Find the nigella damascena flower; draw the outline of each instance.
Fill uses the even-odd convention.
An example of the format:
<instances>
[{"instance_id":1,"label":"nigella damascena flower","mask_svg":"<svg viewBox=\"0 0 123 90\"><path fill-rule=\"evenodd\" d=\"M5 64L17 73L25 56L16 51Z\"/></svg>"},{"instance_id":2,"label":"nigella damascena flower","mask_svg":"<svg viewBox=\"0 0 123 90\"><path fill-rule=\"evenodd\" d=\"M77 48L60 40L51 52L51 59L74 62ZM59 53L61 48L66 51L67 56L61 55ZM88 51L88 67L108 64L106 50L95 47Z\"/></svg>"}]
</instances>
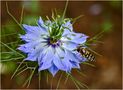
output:
<instances>
[{"instance_id":1,"label":"nigella damascena flower","mask_svg":"<svg viewBox=\"0 0 123 90\"><path fill-rule=\"evenodd\" d=\"M82 57L76 50L79 45L85 43L88 36L85 35L80 33L75 33L73 30L72 23L71 25L71 20L67 18L67 19L60 20L62 19L59 17L51 21L52 20L49 20L43 21L41 17L40 18L38 21L38 25L36 26L32 26L23 24L23 27L26 33L25 35L20 35L20 37L24 42L25 40L25 44L21 45L20 46L18 49L27 54L27 58L25 60L33 61L37 61L39 66L39 71L48 69L52 74L53 76L60 70L68 72L70 72L72 68L80 68L79 64L82 62L86 61L86 58Z\"/></svg>"}]
</instances>

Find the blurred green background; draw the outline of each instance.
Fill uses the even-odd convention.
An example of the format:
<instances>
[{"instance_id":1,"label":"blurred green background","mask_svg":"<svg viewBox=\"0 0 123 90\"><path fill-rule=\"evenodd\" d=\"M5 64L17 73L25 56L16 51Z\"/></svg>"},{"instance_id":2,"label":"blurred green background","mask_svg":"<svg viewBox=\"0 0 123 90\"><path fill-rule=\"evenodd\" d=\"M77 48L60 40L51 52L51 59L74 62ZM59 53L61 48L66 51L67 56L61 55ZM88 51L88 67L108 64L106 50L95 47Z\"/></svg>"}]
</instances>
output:
<instances>
[{"instance_id":1,"label":"blurred green background","mask_svg":"<svg viewBox=\"0 0 123 90\"><path fill-rule=\"evenodd\" d=\"M66 17L70 18L74 18L80 15L84 15L82 18L78 19L76 23L74 25L74 30L77 32L83 33L91 37L92 37L100 32L104 30L105 32L101 35L103 35L101 39L100 40L101 42L94 46L92 46L93 51L94 50L104 56L96 56L96 61L92 63L96 65L96 67L92 67L85 65L81 65L81 71L82 71L88 76L83 78L80 74L76 74L73 69L73 71L72 72L77 79L87 84L89 88L94 89L118 89L122 88L122 2L120 1L69 1L69 3L66 14ZM64 9L65 3L65 1L26 1L22 0L24 1L8 1L8 4L9 10L17 20L19 22L20 22L21 12L23 7L24 7L23 12L23 16L22 23L33 25L36 25L36 20L41 16L45 19L45 15L51 16L51 12L53 9L57 9L58 13L62 13ZM17 59L21 60L22 57L14 52L9 48L2 44L1 45L1 60L10 60L9 62L3 61L0 63L1 73L0 71L1 77L1 88L4 89L15 89L26 88L21 86L27 76L28 72L29 71L27 71L11 80L11 76L14 71L17 67ZM3 43L4 43L10 47L15 50L18 46L19 41L18 38L18 34L23 32L21 31L23 31L13 20L7 13L6 8L6 3L5 1L1 1L1 34L0 36ZM68 80L67 85L63 84L65 77L63 77L60 83L59 89L60 88L76 88L74 84L71 80ZM37 74L35 74L29 87L29 88L33 89L37 89L38 87L38 78ZM50 83L45 81L47 80L42 78L41 83L41 88L50 88ZM53 79L53 82L52 87L55 88L58 80L59 79L59 75L55 75L57 76ZM49 80L52 79L50 76ZM14 56L16 58L11 58Z\"/></svg>"}]
</instances>

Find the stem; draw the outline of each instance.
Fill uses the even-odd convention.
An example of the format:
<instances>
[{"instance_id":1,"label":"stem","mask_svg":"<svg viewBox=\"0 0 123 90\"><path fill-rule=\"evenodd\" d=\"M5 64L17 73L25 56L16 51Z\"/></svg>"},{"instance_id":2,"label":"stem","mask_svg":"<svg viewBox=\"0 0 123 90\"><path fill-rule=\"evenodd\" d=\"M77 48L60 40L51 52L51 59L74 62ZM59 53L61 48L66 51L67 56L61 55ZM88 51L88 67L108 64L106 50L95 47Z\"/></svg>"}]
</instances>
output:
<instances>
[{"instance_id":1,"label":"stem","mask_svg":"<svg viewBox=\"0 0 123 90\"><path fill-rule=\"evenodd\" d=\"M41 78L41 72L39 72L39 78L38 76L39 82L39 88L40 90Z\"/></svg>"},{"instance_id":2,"label":"stem","mask_svg":"<svg viewBox=\"0 0 123 90\"><path fill-rule=\"evenodd\" d=\"M60 84L60 82L62 78L63 72L62 72L58 81L56 89L58 89Z\"/></svg>"},{"instance_id":3,"label":"stem","mask_svg":"<svg viewBox=\"0 0 123 90\"><path fill-rule=\"evenodd\" d=\"M65 81L64 84L66 84L68 80L69 76L69 75L68 73Z\"/></svg>"},{"instance_id":4,"label":"stem","mask_svg":"<svg viewBox=\"0 0 123 90\"><path fill-rule=\"evenodd\" d=\"M22 59L24 57L19 57L17 58L13 58L5 60L7 59L4 59L0 61L2 62L12 61L15 60Z\"/></svg>"},{"instance_id":5,"label":"stem","mask_svg":"<svg viewBox=\"0 0 123 90\"><path fill-rule=\"evenodd\" d=\"M62 17L62 21L64 19L66 12L68 4L68 0L66 2L66 3L64 11Z\"/></svg>"},{"instance_id":6,"label":"stem","mask_svg":"<svg viewBox=\"0 0 123 90\"><path fill-rule=\"evenodd\" d=\"M23 18L23 16L24 6L23 4L22 8L20 20L20 24L22 24Z\"/></svg>"},{"instance_id":7,"label":"stem","mask_svg":"<svg viewBox=\"0 0 123 90\"><path fill-rule=\"evenodd\" d=\"M15 75L22 64L23 64L24 60L19 64L19 65L13 74L11 78L12 79Z\"/></svg>"},{"instance_id":8,"label":"stem","mask_svg":"<svg viewBox=\"0 0 123 90\"><path fill-rule=\"evenodd\" d=\"M22 24L19 24L17 20L15 18L10 12L8 8L8 5L6 1L6 6L7 12L16 23L21 29L23 29L21 25Z\"/></svg>"},{"instance_id":9,"label":"stem","mask_svg":"<svg viewBox=\"0 0 123 90\"><path fill-rule=\"evenodd\" d=\"M101 34L105 32L104 30L100 32L96 35L87 41L88 42L92 41L96 39L101 36Z\"/></svg>"},{"instance_id":10,"label":"stem","mask_svg":"<svg viewBox=\"0 0 123 90\"><path fill-rule=\"evenodd\" d=\"M84 16L85 15L81 15L77 17L72 20L73 21L72 23L73 25L76 21L78 19Z\"/></svg>"},{"instance_id":11,"label":"stem","mask_svg":"<svg viewBox=\"0 0 123 90\"><path fill-rule=\"evenodd\" d=\"M23 70L16 74L16 76L29 69L28 67L24 69Z\"/></svg>"},{"instance_id":12,"label":"stem","mask_svg":"<svg viewBox=\"0 0 123 90\"><path fill-rule=\"evenodd\" d=\"M37 67L37 65L33 70L30 75L27 79L23 85L23 88L27 83L27 89L29 86L31 81L35 71Z\"/></svg>"},{"instance_id":13,"label":"stem","mask_svg":"<svg viewBox=\"0 0 123 90\"><path fill-rule=\"evenodd\" d=\"M52 77L51 82L51 88L50 89L54 88L53 87L53 78L55 77Z\"/></svg>"},{"instance_id":14,"label":"stem","mask_svg":"<svg viewBox=\"0 0 123 90\"><path fill-rule=\"evenodd\" d=\"M2 42L0 42L2 44L15 53L19 54L20 56L25 57L25 56L16 51L4 43Z\"/></svg>"}]
</instances>

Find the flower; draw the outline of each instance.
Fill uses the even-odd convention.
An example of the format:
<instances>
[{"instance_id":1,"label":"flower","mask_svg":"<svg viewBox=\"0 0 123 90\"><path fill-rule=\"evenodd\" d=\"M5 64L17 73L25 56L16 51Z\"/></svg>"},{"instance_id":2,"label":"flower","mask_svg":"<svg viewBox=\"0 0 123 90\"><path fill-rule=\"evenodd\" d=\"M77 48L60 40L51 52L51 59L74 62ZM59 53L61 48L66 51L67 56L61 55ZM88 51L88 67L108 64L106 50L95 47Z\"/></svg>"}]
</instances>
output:
<instances>
[{"instance_id":1,"label":"flower","mask_svg":"<svg viewBox=\"0 0 123 90\"><path fill-rule=\"evenodd\" d=\"M43 21L41 17L39 18L37 26L32 26L23 24L23 27L26 33L25 35L20 35L20 37L24 42L25 40L25 44L21 45L20 46L18 49L27 54L27 58L25 60L33 61L37 61L39 66L39 71L48 69L52 74L53 76L60 70L65 71L68 73L70 73L71 69L74 68L80 68L79 64L82 62L86 61L86 58L82 57L81 54L76 51L77 47L81 44L84 44L86 41L88 37L88 36L85 35L80 33L75 33L72 26L71 21L69 18L66 18L62 20L60 16L51 21L52 20L49 20Z\"/></svg>"}]
</instances>

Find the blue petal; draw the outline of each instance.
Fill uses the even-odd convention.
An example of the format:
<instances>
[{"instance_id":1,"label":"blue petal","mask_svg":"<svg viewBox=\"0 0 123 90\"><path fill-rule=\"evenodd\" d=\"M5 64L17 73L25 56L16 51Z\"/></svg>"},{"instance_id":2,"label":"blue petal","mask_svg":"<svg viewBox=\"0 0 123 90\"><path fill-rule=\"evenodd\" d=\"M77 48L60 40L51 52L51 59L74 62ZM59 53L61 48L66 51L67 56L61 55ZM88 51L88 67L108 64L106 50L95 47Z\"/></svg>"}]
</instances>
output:
<instances>
[{"instance_id":1,"label":"blue petal","mask_svg":"<svg viewBox=\"0 0 123 90\"><path fill-rule=\"evenodd\" d=\"M41 34L37 34L37 35L33 33L34 34L30 34L20 35L20 37L21 39L27 42L37 42L38 40L38 42L42 41L46 41L47 40L42 37L41 38Z\"/></svg>"},{"instance_id":2,"label":"blue petal","mask_svg":"<svg viewBox=\"0 0 123 90\"><path fill-rule=\"evenodd\" d=\"M23 23L24 30L28 33L32 33L37 35L38 33L38 35L41 34L39 35L44 34L48 32L44 29L46 28L42 28L38 26L32 26L24 24Z\"/></svg>"},{"instance_id":3,"label":"blue petal","mask_svg":"<svg viewBox=\"0 0 123 90\"><path fill-rule=\"evenodd\" d=\"M22 45L19 45L21 46L17 49L20 50L25 53L33 52L31 51L35 49L33 47L38 43L33 42L29 42L31 43L27 43Z\"/></svg>"},{"instance_id":4,"label":"blue petal","mask_svg":"<svg viewBox=\"0 0 123 90\"><path fill-rule=\"evenodd\" d=\"M24 53L28 53L32 52L35 48L39 48L39 49L45 46L46 46L47 43L44 43L37 40L38 41L32 42L31 42L21 45L19 45L21 46L17 49L23 51Z\"/></svg>"},{"instance_id":5,"label":"blue petal","mask_svg":"<svg viewBox=\"0 0 123 90\"><path fill-rule=\"evenodd\" d=\"M71 70L71 63L69 61L69 56L70 55L66 56L67 54L65 50L61 48L56 48L56 54L57 52L59 59L60 57L60 61L62 64L62 66L66 67L65 70L65 71L70 72Z\"/></svg>"},{"instance_id":6,"label":"blue petal","mask_svg":"<svg viewBox=\"0 0 123 90\"><path fill-rule=\"evenodd\" d=\"M33 55L32 55L29 54L27 58L23 59L25 60L30 61L37 61L37 56Z\"/></svg>"},{"instance_id":7,"label":"blue petal","mask_svg":"<svg viewBox=\"0 0 123 90\"><path fill-rule=\"evenodd\" d=\"M28 52L28 57L24 60L37 61L38 60L38 56L39 58L41 51L42 53L43 48L40 46L39 46L34 49L29 53ZM39 43L39 45L40 45L40 44Z\"/></svg>"},{"instance_id":8,"label":"blue petal","mask_svg":"<svg viewBox=\"0 0 123 90\"><path fill-rule=\"evenodd\" d=\"M40 59L37 60L42 63L48 62L51 62L55 54L54 53L54 47L53 49L50 45L49 47L46 48L45 46L45 48L41 54L39 55L42 55L42 60Z\"/></svg>"},{"instance_id":9,"label":"blue petal","mask_svg":"<svg viewBox=\"0 0 123 90\"><path fill-rule=\"evenodd\" d=\"M40 28L46 31L47 29L47 27L44 23L44 22L41 17L40 17L38 21L38 26L39 24Z\"/></svg>"},{"instance_id":10,"label":"blue petal","mask_svg":"<svg viewBox=\"0 0 123 90\"><path fill-rule=\"evenodd\" d=\"M23 40L27 42L29 42L36 39L38 37L33 34L32 35L30 34L26 34L24 35L20 35L20 38Z\"/></svg>"},{"instance_id":11,"label":"blue petal","mask_svg":"<svg viewBox=\"0 0 123 90\"><path fill-rule=\"evenodd\" d=\"M43 25L44 23L44 22L41 17L40 17L38 21L39 26L40 25Z\"/></svg>"},{"instance_id":12,"label":"blue petal","mask_svg":"<svg viewBox=\"0 0 123 90\"><path fill-rule=\"evenodd\" d=\"M76 37L71 41L74 42L78 44L82 44L86 42L88 37L89 36L83 36L76 38Z\"/></svg>"},{"instance_id":13,"label":"blue petal","mask_svg":"<svg viewBox=\"0 0 123 90\"><path fill-rule=\"evenodd\" d=\"M45 63L41 63L39 66L39 71L47 69L51 67L53 63L49 62L43 62Z\"/></svg>"},{"instance_id":14,"label":"blue petal","mask_svg":"<svg viewBox=\"0 0 123 90\"><path fill-rule=\"evenodd\" d=\"M28 47L26 48L30 50L32 51L28 52L28 56L25 60L37 61L38 58L43 50L44 49L46 48L46 43L41 43L37 45L36 44L33 48L32 46L33 49L31 50L32 49Z\"/></svg>"},{"instance_id":15,"label":"blue petal","mask_svg":"<svg viewBox=\"0 0 123 90\"><path fill-rule=\"evenodd\" d=\"M56 74L59 70L55 65L53 65L48 69L49 71L50 72L51 72L54 77Z\"/></svg>"},{"instance_id":16,"label":"blue petal","mask_svg":"<svg viewBox=\"0 0 123 90\"><path fill-rule=\"evenodd\" d=\"M65 30L73 31L73 27L70 21L67 22L61 26L66 27L64 30L67 31Z\"/></svg>"},{"instance_id":17,"label":"blue petal","mask_svg":"<svg viewBox=\"0 0 123 90\"><path fill-rule=\"evenodd\" d=\"M72 66L72 65L69 60L69 57L65 57L62 61L63 65L67 68L66 69L65 71L70 73Z\"/></svg>"},{"instance_id":18,"label":"blue petal","mask_svg":"<svg viewBox=\"0 0 123 90\"><path fill-rule=\"evenodd\" d=\"M66 43L65 41L62 45L62 47L68 50L73 50L77 48L78 46L79 45L73 42L67 41Z\"/></svg>"},{"instance_id":19,"label":"blue petal","mask_svg":"<svg viewBox=\"0 0 123 90\"><path fill-rule=\"evenodd\" d=\"M41 65L39 64L43 63L44 59L43 59L46 53L46 49L50 46L46 45L42 47L42 52L40 52L40 55L38 57L38 64Z\"/></svg>"},{"instance_id":20,"label":"blue petal","mask_svg":"<svg viewBox=\"0 0 123 90\"><path fill-rule=\"evenodd\" d=\"M39 51L35 51L33 52L28 54L28 57L23 60L36 61L37 61L37 59L39 55Z\"/></svg>"},{"instance_id":21,"label":"blue petal","mask_svg":"<svg viewBox=\"0 0 123 90\"><path fill-rule=\"evenodd\" d=\"M59 55L60 59L63 59L65 56L66 55L65 50L61 47L56 47L55 50L56 48L56 53Z\"/></svg>"},{"instance_id":22,"label":"blue petal","mask_svg":"<svg viewBox=\"0 0 123 90\"><path fill-rule=\"evenodd\" d=\"M79 63L73 62L75 61L70 61L72 65L72 68L79 68L80 70L80 66Z\"/></svg>"},{"instance_id":23,"label":"blue petal","mask_svg":"<svg viewBox=\"0 0 123 90\"><path fill-rule=\"evenodd\" d=\"M69 60L74 62L79 63L80 62L78 56L74 53L73 52L73 51L66 50L67 52L67 57L69 57Z\"/></svg>"},{"instance_id":24,"label":"blue petal","mask_svg":"<svg viewBox=\"0 0 123 90\"><path fill-rule=\"evenodd\" d=\"M75 55L76 54L71 52L73 51L65 50L66 51L66 55L64 59L62 60L61 61L64 67L65 65L66 69L65 71L70 73L71 69L74 68L79 68L79 63L81 62L77 59L80 59Z\"/></svg>"},{"instance_id":25,"label":"blue petal","mask_svg":"<svg viewBox=\"0 0 123 90\"><path fill-rule=\"evenodd\" d=\"M70 30L64 30L63 34L62 35L63 37L69 34L70 34Z\"/></svg>"},{"instance_id":26,"label":"blue petal","mask_svg":"<svg viewBox=\"0 0 123 90\"><path fill-rule=\"evenodd\" d=\"M32 26L24 24L23 25L24 30L28 33L36 31L34 30L39 30L39 27L37 26Z\"/></svg>"},{"instance_id":27,"label":"blue petal","mask_svg":"<svg viewBox=\"0 0 123 90\"><path fill-rule=\"evenodd\" d=\"M66 68L62 62L62 61L58 55L56 53L53 60L54 65L59 69L65 71L66 71Z\"/></svg>"},{"instance_id":28,"label":"blue petal","mask_svg":"<svg viewBox=\"0 0 123 90\"><path fill-rule=\"evenodd\" d=\"M42 70L47 69L52 66L53 63L52 63L54 55L55 55L53 51L53 49L50 45L47 49L46 47L41 54L42 55L42 59L40 60L38 57L39 69L40 70Z\"/></svg>"},{"instance_id":29,"label":"blue petal","mask_svg":"<svg viewBox=\"0 0 123 90\"><path fill-rule=\"evenodd\" d=\"M66 42L70 41L69 42L77 43L75 44L81 44L85 43L88 37L88 36L85 35L80 33L70 32L70 33L65 35L65 36L61 38L62 41Z\"/></svg>"},{"instance_id":30,"label":"blue petal","mask_svg":"<svg viewBox=\"0 0 123 90\"><path fill-rule=\"evenodd\" d=\"M18 48L17 49L25 53L28 53L34 49L32 48L26 48L25 45L22 45Z\"/></svg>"}]
</instances>

